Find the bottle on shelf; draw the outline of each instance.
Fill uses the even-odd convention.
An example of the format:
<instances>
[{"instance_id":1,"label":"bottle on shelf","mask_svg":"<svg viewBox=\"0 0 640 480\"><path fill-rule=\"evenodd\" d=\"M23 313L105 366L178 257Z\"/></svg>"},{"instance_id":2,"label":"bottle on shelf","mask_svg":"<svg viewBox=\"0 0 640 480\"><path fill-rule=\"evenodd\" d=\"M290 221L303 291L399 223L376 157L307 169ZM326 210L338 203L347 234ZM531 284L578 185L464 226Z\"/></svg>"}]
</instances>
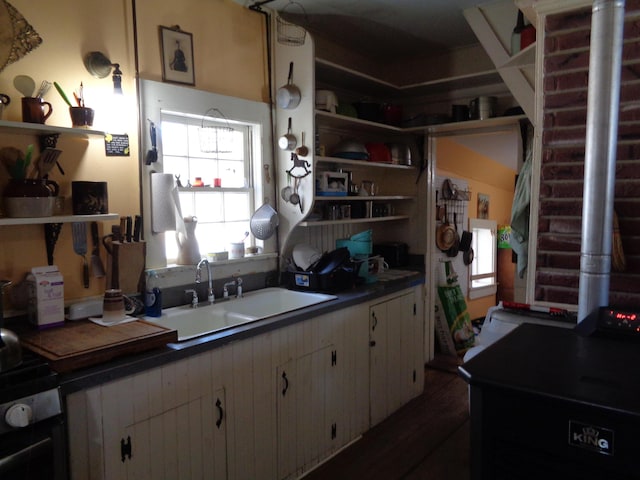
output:
<instances>
[{"instance_id":1,"label":"bottle on shelf","mask_svg":"<svg viewBox=\"0 0 640 480\"><path fill-rule=\"evenodd\" d=\"M534 43L536 39L536 30L534 26L530 22L526 22L526 23L520 34L520 49L523 50L528 46Z\"/></svg>"},{"instance_id":2,"label":"bottle on shelf","mask_svg":"<svg viewBox=\"0 0 640 480\"><path fill-rule=\"evenodd\" d=\"M516 25L513 30L511 38L511 56L517 54L521 49L521 33L525 27L523 11L519 10L518 13Z\"/></svg>"}]
</instances>

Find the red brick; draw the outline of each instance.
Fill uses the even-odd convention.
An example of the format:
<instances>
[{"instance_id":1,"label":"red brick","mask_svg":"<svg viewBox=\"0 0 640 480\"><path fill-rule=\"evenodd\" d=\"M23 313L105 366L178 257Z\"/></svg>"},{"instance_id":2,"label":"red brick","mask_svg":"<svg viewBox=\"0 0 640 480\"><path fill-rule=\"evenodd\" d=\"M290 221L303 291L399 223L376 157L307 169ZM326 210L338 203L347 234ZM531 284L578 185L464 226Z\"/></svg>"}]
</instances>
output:
<instances>
[{"instance_id":1,"label":"red brick","mask_svg":"<svg viewBox=\"0 0 640 480\"><path fill-rule=\"evenodd\" d=\"M590 27L591 23L591 8L587 7L585 8L577 9L570 12L566 12L547 16L545 23L545 31L547 32L554 33L561 32L565 30L583 27Z\"/></svg>"},{"instance_id":2,"label":"red brick","mask_svg":"<svg viewBox=\"0 0 640 480\"><path fill-rule=\"evenodd\" d=\"M582 213L582 201L571 201L563 199L545 199L540 201L540 216L564 216L571 217L569 216L580 217Z\"/></svg>"},{"instance_id":3,"label":"red brick","mask_svg":"<svg viewBox=\"0 0 640 480\"><path fill-rule=\"evenodd\" d=\"M545 39L545 53L548 55L578 48L588 48L590 44L590 28L585 28L581 30L568 31L553 35L548 35Z\"/></svg>"},{"instance_id":4,"label":"red brick","mask_svg":"<svg viewBox=\"0 0 640 480\"><path fill-rule=\"evenodd\" d=\"M550 110L564 108L580 108L587 109L587 89L558 93L550 93L545 95L544 104L545 111Z\"/></svg>"},{"instance_id":5,"label":"red brick","mask_svg":"<svg viewBox=\"0 0 640 480\"><path fill-rule=\"evenodd\" d=\"M584 162L585 152L583 141L582 145L564 148L558 147L552 148L544 147L542 160L543 165L549 163L579 162Z\"/></svg>"},{"instance_id":6,"label":"red brick","mask_svg":"<svg viewBox=\"0 0 640 480\"><path fill-rule=\"evenodd\" d=\"M589 67L589 50L582 50L569 53L562 53L549 56L544 59L544 68L546 74L555 74L563 71L577 69L584 69Z\"/></svg>"},{"instance_id":7,"label":"red brick","mask_svg":"<svg viewBox=\"0 0 640 480\"><path fill-rule=\"evenodd\" d=\"M583 127L578 127L570 129L569 128L559 129L547 129L543 131L542 139L544 147L555 146L576 146L585 143L586 133L586 125Z\"/></svg>"},{"instance_id":8,"label":"red brick","mask_svg":"<svg viewBox=\"0 0 640 480\"><path fill-rule=\"evenodd\" d=\"M545 129L553 127L568 127L585 124L586 126L587 114L586 109L576 109L574 110L550 111L544 115L544 127Z\"/></svg>"}]
</instances>

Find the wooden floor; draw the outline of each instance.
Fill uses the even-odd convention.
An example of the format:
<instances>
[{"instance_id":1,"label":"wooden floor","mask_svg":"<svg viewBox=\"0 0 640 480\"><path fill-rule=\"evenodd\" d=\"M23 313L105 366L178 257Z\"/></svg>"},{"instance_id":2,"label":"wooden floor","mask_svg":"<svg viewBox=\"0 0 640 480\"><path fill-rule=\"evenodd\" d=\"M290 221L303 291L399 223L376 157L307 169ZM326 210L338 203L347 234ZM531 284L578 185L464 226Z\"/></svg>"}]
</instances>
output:
<instances>
[{"instance_id":1,"label":"wooden floor","mask_svg":"<svg viewBox=\"0 0 640 480\"><path fill-rule=\"evenodd\" d=\"M455 373L455 366L447 365L437 365L437 368L426 367L425 392L383 422L364 434L363 438L305 476L303 480L350 479L387 480L403 479L412 480L469 480L469 426L467 384Z\"/></svg>"}]
</instances>

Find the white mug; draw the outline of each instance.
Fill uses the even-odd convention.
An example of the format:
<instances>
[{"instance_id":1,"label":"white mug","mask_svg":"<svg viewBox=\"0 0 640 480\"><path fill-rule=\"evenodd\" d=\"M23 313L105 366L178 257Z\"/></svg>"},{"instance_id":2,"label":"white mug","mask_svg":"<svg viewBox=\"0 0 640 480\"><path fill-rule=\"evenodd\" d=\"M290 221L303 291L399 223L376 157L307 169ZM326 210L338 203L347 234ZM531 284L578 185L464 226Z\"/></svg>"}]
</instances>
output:
<instances>
[{"instance_id":1,"label":"white mug","mask_svg":"<svg viewBox=\"0 0 640 480\"><path fill-rule=\"evenodd\" d=\"M229 244L229 257L230 259L234 259L243 258L245 253L245 246L244 242L233 242Z\"/></svg>"},{"instance_id":2,"label":"white mug","mask_svg":"<svg viewBox=\"0 0 640 480\"><path fill-rule=\"evenodd\" d=\"M124 296L120 289L109 289L105 291L103 305L103 311L102 322L110 324L124 320L127 314L130 314L134 312L134 308L128 309L130 310L125 309Z\"/></svg>"}]
</instances>

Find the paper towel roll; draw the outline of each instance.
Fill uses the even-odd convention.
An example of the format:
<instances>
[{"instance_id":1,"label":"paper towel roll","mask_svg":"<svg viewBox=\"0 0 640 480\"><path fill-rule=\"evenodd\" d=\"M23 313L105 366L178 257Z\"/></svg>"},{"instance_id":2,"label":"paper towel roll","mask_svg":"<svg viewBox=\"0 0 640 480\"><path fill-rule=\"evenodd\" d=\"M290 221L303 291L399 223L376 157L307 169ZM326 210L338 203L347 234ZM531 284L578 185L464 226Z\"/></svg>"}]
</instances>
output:
<instances>
[{"instance_id":1,"label":"paper towel roll","mask_svg":"<svg viewBox=\"0 0 640 480\"><path fill-rule=\"evenodd\" d=\"M175 182L173 174L167 174L155 172L151 174L151 199L152 229L153 233L160 233L176 230L176 201L177 193L175 190Z\"/></svg>"}]
</instances>

